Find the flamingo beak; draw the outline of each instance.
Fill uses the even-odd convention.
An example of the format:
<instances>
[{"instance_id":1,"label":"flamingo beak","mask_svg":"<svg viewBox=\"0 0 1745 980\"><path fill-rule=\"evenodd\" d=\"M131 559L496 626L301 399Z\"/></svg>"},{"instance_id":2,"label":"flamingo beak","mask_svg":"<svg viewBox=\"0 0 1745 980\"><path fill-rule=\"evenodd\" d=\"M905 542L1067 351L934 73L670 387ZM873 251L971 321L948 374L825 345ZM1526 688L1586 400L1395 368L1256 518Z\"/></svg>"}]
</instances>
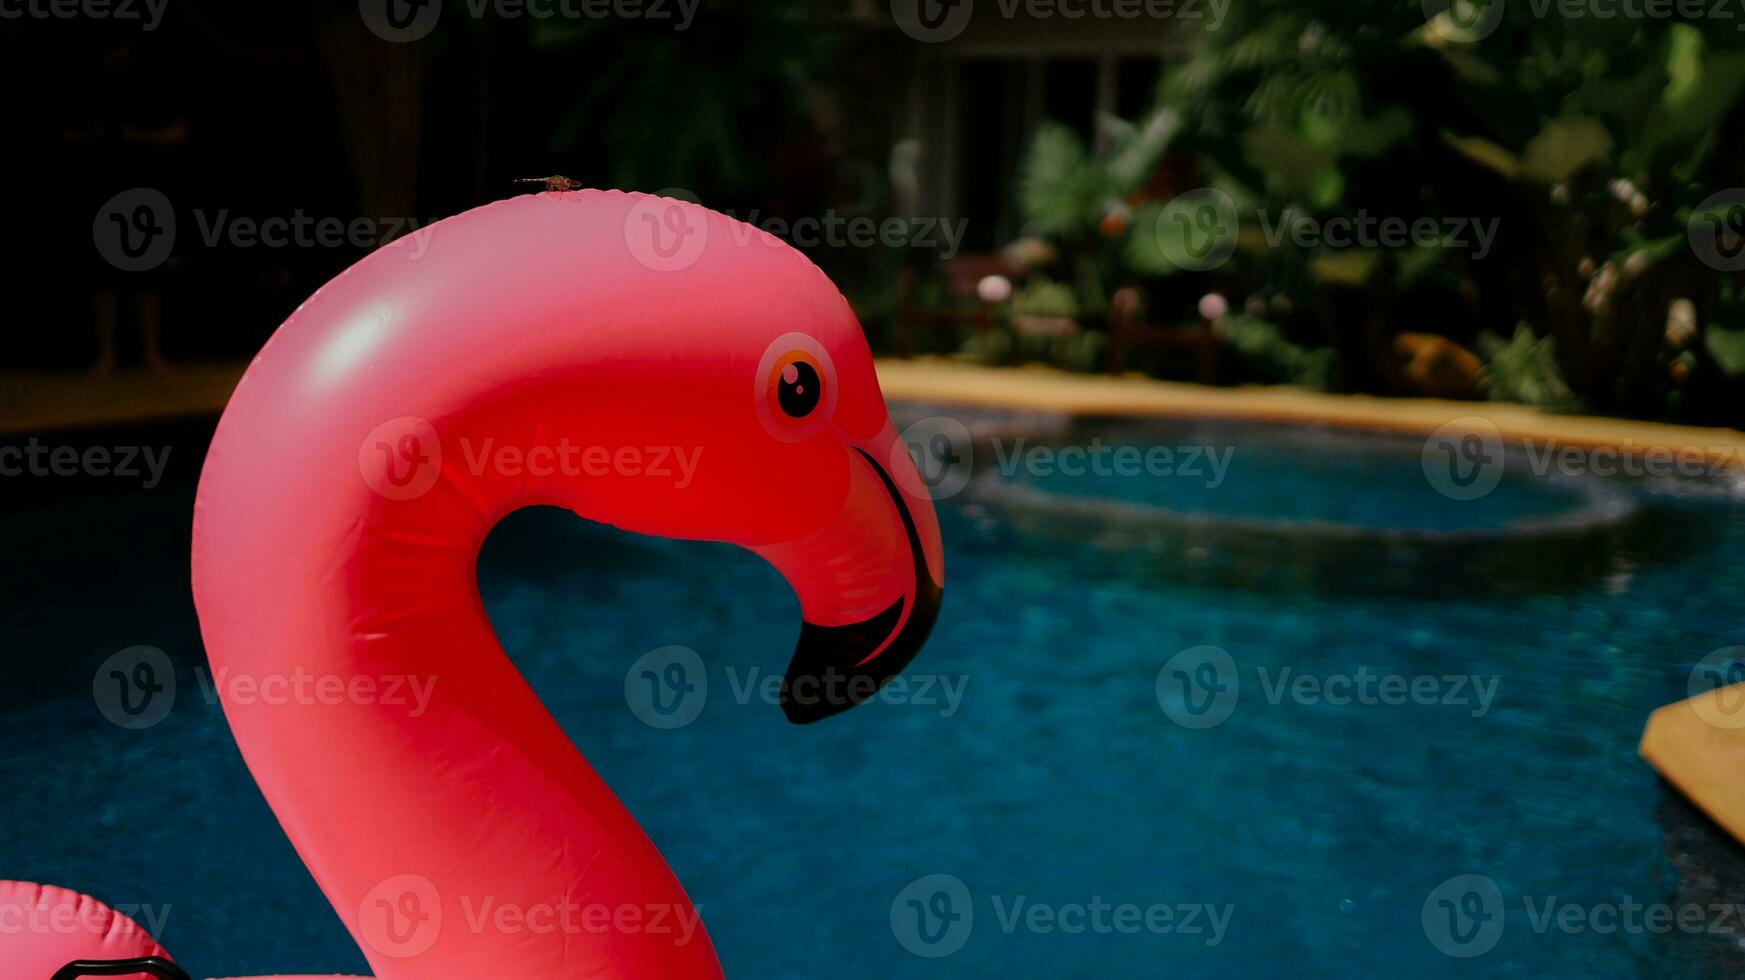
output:
<instances>
[{"instance_id":1,"label":"flamingo beak","mask_svg":"<svg viewBox=\"0 0 1745 980\"><path fill-rule=\"evenodd\" d=\"M805 725L835 715L872 698L915 658L931 632L941 603L943 574L942 553L936 515L906 452L898 451L895 432L888 428L869 445L850 444L851 488L839 515L818 532L793 542L756 549L793 583L801 601L803 620L800 635L782 687L780 705L790 722Z\"/></svg>"}]
</instances>

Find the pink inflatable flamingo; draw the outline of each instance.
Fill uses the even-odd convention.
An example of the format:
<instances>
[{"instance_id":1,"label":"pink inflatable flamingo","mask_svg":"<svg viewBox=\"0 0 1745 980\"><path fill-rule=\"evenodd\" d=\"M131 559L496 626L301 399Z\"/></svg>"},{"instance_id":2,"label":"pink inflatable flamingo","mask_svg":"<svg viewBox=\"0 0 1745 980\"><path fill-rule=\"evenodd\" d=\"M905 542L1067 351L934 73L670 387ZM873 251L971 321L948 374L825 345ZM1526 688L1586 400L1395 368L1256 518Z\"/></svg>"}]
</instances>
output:
<instances>
[{"instance_id":1,"label":"pink inflatable flamingo","mask_svg":"<svg viewBox=\"0 0 1745 980\"><path fill-rule=\"evenodd\" d=\"M274 336L247 372L218 426L198 492L193 548L194 596L226 715L252 773L291 840L381 980L720 977L707 934L675 927L697 914L650 839L564 735L501 650L478 598L474 565L482 540L507 512L545 503L640 534L737 543L767 559L796 590L804 620L780 701L790 720L809 723L869 698L918 652L938 612L944 569L935 512L889 419L865 341L847 304L819 270L780 240L696 205L643 195L588 191L529 195L471 210L377 251L314 294ZM388 692L422 682L431 694L422 710Z\"/></svg>"}]
</instances>

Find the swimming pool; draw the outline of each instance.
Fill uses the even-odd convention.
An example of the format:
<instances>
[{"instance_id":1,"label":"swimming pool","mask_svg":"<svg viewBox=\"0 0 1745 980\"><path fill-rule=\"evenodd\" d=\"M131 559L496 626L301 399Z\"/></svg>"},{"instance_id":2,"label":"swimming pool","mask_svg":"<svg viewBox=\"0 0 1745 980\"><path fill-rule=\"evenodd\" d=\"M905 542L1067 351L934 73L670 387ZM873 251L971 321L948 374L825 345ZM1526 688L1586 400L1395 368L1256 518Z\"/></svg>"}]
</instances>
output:
<instances>
[{"instance_id":1,"label":"swimming pool","mask_svg":"<svg viewBox=\"0 0 1745 980\"><path fill-rule=\"evenodd\" d=\"M1745 898L1742 852L1660 783L1633 750L1648 711L1684 696L1693 664L1743 638L1745 509L1725 486L1600 481L1586 486L1514 473L1474 508L1425 491L1417 440L1257 425L1098 422L1051 428L1035 444L1231 449L1220 489L1180 474L1086 479L977 455L976 479L939 505L949 563L945 608L904 695L801 729L760 697L758 681L784 668L798 624L797 604L774 571L734 548L636 538L544 510L515 514L487 543L479 577L501 640L568 732L643 823L700 907L730 977L771 978L1467 975L1724 976L1745 969L1745 921L1719 908ZM71 885L164 919L160 939L198 974L363 971L364 964L266 810L202 684L197 629L186 593L186 539L199 432L141 435L176 442L180 468L154 490L91 485L21 494L1 526L13 657L11 704L0 724L0 875ZM92 704L92 673L108 654L139 643L163 648L177 666L177 703L162 723L138 732L110 725ZM707 672L708 696L689 725L652 728L626 703L626 673L640 657L668 644L695 649ZM1633 906L1702 907L1704 928L1622 928ZM1209 666L1219 685L1179 686Z\"/></svg>"}]
</instances>

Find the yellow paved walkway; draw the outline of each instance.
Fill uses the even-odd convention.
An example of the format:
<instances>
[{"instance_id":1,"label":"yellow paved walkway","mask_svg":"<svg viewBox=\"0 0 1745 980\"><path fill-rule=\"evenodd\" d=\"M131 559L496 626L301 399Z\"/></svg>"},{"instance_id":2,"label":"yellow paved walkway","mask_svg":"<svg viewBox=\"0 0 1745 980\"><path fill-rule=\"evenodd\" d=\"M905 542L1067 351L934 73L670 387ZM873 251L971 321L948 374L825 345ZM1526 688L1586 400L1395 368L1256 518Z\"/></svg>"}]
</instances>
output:
<instances>
[{"instance_id":1,"label":"yellow paved walkway","mask_svg":"<svg viewBox=\"0 0 1745 980\"><path fill-rule=\"evenodd\" d=\"M1009 407L1080 414L1217 417L1262 421L1313 422L1426 435L1452 420L1479 418L1489 420L1503 435L1584 447L1609 446L1633 450L1696 448L1712 459L1738 466L1745 455L1745 433L1731 429L1689 427L1600 417L1553 414L1514 404L1324 394L1285 387L1214 388L1140 377L1074 374L1047 367L989 368L936 358L907 361L885 360L878 363L881 385L888 398L985 407Z\"/></svg>"},{"instance_id":2,"label":"yellow paved walkway","mask_svg":"<svg viewBox=\"0 0 1745 980\"><path fill-rule=\"evenodd\" d=\"M1719 825L1745 843L1745 683L1712 689L1691 699L1660 708L1650 716L1639 746L1640 755Z\"/></svg>"},{"instance_id":3,"label":"yellow paved walkway","mask_svg":"<svg viewBox=\"0 0 1745 980\"><path fill-rule=\"evenodd\" d=\"M96 378L86 371L46 372L0 372L0 433L24 434L74 428L108 426L200 416L217 416L246 367L244 362L176 364L160 375L135 369L120 371L107 378Z\"/></svg>"}]
</instances>

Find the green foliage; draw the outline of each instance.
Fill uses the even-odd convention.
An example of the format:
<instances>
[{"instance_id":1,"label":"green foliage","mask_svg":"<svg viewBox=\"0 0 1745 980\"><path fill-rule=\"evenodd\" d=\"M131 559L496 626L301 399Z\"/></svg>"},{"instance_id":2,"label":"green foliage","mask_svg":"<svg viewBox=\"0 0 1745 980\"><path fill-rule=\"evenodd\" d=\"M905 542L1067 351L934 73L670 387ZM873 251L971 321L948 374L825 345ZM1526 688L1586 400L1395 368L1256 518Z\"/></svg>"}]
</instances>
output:
<instances>
[{"instance_id":1,"label":"green foliage","mask_svg":"<svg viewBox=\"0 0 1745 980\"><path fill-rule=\"evenodd\" d=\"M1167 210L1164 201L1143 202L1132 214L1130 221L1132 230L1121 247L1123 261L1132 272L1139 275L1167 277L1183 272L1184 268L1178 259L1212 247L1208 242L1233 246L1239 243L1241 230L1234 216L1205 211L1203 207Z\"/></svg>"},{"instance_id":2,"label":"green foliage","mask_svg":"<svg viewBox=\"0 0 1745 980\"><path fill-rule=\"evenodd\" d=\"M1177 223L1164 221L1165 204L1159 200L1142 204L1132 212L1131 221L1136 231L1127 237L1122 249L1122 260L1136 274L1144 276L1169 277L1183 270L1167 257L1173 249L1178 255L1185 246L1185 236L1191 231ZM1166 241L1173 236L1176 240Z\"/></svg>"},{"instance_id":3,"label":"green foliage","mask_svg":"<svg viewBox=\"0 0 1745 980\"><path fill-rule=\"evenodd\" d=\"M1703 336L1705 349L1725 374L1730 377L1745 373L1745 329L1728 329L1710 325L1704 332Z\"/></svg>"},{"instance_id":4,"label":"green foliage","mask_svg":"<svg viewBox=\"0 0 1745 980\"><path fill-rule=\"evenodd\" d=\"M1196 34L1188 56L1171 61L1146 119L1122 127L1112 150L1094 154L1065 126L1044 125L1022 163L1019 197L1030 231L1057 240L1081 320L1099 316L1106 283L1155 278L1153 321L1188 320L1192 299L1213 288L1255 314L1226 319L1226 341L1269 378L1319 386L1338 383L1340 358L1370 362L1355 378L1382 376L1398 329L1482 338L1488 396L1559 408L1581 405L1619 414L1668 415L1739 404L1713 385L1745 371L1745 330L1709 325L1698 344L1665 336L1667 305L1677 296L1726 324L1745 325L1745 298L1727 298L1730 280L1699 262L1689 235L1729 217L1704 200L1739 183L1737 165L1745 124L1745 39L1728 20L1565 17L1529 4L1473 5L1486 30L1463 29L1447 16L1426 22L1421 5L1315 0L1253 0L1230 7L1221 30ZM1334 241L1330 228L1359 226L1365 218L1427 222L1439 235ZM1209 228L1169 203L1203 187L1235 207ZM1215 231L1230 258L1198 272L1175 260ZM1322 234L1311 241L1278 231L1299 216ZM1306 349L1289 338L1326 337L1339 353ZM1470 230L1480 221L1497 236L1480 244Z\"/></svg>"},{"instance_id":5,"label":"green foliage","mask_svg":"<svg viewBox=\"0 0 1745 980\"><path fill-rule=\"evenodd\" d=\"M1028 232L1059 240L1077 292L1075 313L1102 314L1106 302L1107 282L1122 275L1119 248L1108 247L1109 221L1119 228L1129 222L1127 199L1133 197L1153 171L1180 125L1174 110L1157 109L1135 123L1107 117L1099 121L1110 142L1107 152L1093 156L1070 128L1052 122L1042 125L1019 167L1020 202Z\"/></svg>"},{"instance_id":6,"label":"green foliage","mask_svg":"<svg viewBox=\"0 0 1745 980\"><path fill-rule=\"evenodd\" d=\"M1000 366L1012 363L1016 345L1014 336L1009 330L1002 328L974 332L966 338L960 349L960 353L978 363L990 366Z\"/></svg>"},{"instance_id":7,"label":"green foliage","mask_svg":"<svg viewBox=\"0 0 1745 980\"><path fill-rule=\"evenodd\" d=\"M1612 137L1600 122L1590 117L1572 117L1548 121L1526 146L1520 162L1522 176L1548 184L1567 180L1583 167L1605 157L1613 147Z\"/></svg>"},{"instance_id":8,"label":"green foliage","mask_svg":"<svg viewBox=\"0 0 1745 980\"><path fill-rule=\"evenodd\" d=\"M1051 352L1053 363L1068 370L1083 372L1099 371L1103 367L1107 343L1106 334L1100 330L1081 329L1057 338Z\"/></svg>"},{"instance_id":9,"label":"green foliage","mask_svg":"<svg viewBox=\"0 0 1745 980\"><path fill-rule=\"evenodd\" d=\"M1328 348L1310 349L1290 342L1279 327L1258 317L1243 315L1226 318L1219 322L1217 329L1221 340L1239 353L1266 379L1316 390L1334 390L1338 380L1338 360L1336 352Z\"/></svg>"},{"instance_id":10,"label":"green foliage","mask_svg":"<svg viewBox=\"0 0 1745 980\"><path fill-rule=\"evenodd\" d=\"M1182 114L1184 128L1175 145L1195 151L1209 183L1235 200L1241 224L1235 257L1225 272L1235 271L1255 291L1289 282L1328 288L1354 288L1369 283L1384 263L1403 264L1418 250L1370 243L1300 248L1290 237L1269 239L1262 231L1298 214L1323 226L1329 218L1377 214L1411 214L1392 202L1375 202L1378 173L1403 190L1418 178L1411 155L1424 137L1416 93L1397 84L1402 65L1418 57L1411 37L1425 22L1416 6L1258 1L1232 7L1225 29L1202 37L1191 56L1166 73L1159 87L1159 103ZM1131 242L1133 268L1151 276L1175 273L1166 257L1174 243ZM1147 229L1168 201L1160 200L1136 214L1135 226ZM1418 262L1412 269L1429 272L1429 263ZM1166 227L1160 237L1179 233Z\"/></svg>"},{"instance_id":11,"label":"green foliage","mask_svg":"<svg viewBox=\"0 0 1745 980\"><path fill-rule=\"evenodd\" d=\"M1137 190L1150 175L1159 158L1169 145L1180 125L1179 116L1172 110L1159 108L1135 124L1111 117L1104 117L1100 123L1113 137L1112 147L1104 159L1102 169L1108 196L1125 197Z\"/></svg>"},{"instance_id":12,"label":"green foliage","mask_svg":"<svg viewBox=\"0 0 1745 980\"><path fill-rule=\"evenodd\" d=\"M1506 341L1489 331L1480 336L1480 349L1488 361L1480 385L1491 400L1516 402L1554 409L1573 410L1579 407L1579 401L1565 382L1556 358L1554 341L1549 338L1536 338L1531 328L1525 324L1518 324L1512 338Z\"/></svg>"},{"instance_id":13,"label":"green foliage","mask_svg":"<svg viewBox=\"0 0 1745 980\"><path fill-rule=\"evenodd\" d=\"M1319 317L1318 330L1287 322L1292 334L1337 336L1340 349L1381 363L1396 325L1510 335L1488 339L1490 396L1561 407L1581 402L1612 413L1666 415L1690 406L1738 402L1715 394L1687 399L1686 387L1745 372L1745 333L1710 327L1697 350L1721 370L1694 370L1698 358L1662 337L1668 301L1687 295L1699 309L1716 310L1726 280L1698 262L1686 239L1691 225L1716 219L1697 212L1699 202L1737 183L1745 86L1745 39L1727 19L1569 18L1526 4L1489 4L1466 13L1501 18L1474 32L1443 16L1426 25L1420 5L1255 0L1231 7L1224 29L1199 36L1192 53L1165 73L1158 103L1181 114L1182 128L1172 148L1192 155L1205 183L1233 193L1242 225L1233 257L1217 274L1241 296L1292 292L1299 318ZM1419 241L1300 245L1289 237L1257 243L1256 225L1295 211L1322 227L1365 214L1437 221L1495 219L1500 230L1492 252ZM1172 229L1126 243L1130 268L1146 275L1181 275L1166 260ZM1134 226L1151 230L1168 197L1138 206ZM1372 323L1326 311L1347 308L1382 311ZM1542 326L1544 339L1513 328L1518 317ZM1343 306L1331 301L1338 293L1362 297Z\"/></svg>"},{"instance_id":14,"label":"green foliage","mask_svg":"<svg viewBox=\"0 0 1745 980\"><path fill-rule=\"evenodd\" d=\"M960 349L962 355L981 364L998 366L1021 362L1046 362L1067 370L1079 372L1096 372L1103 368L1108 339L1103 331L1075 326L1061 333L1029 332L1003 327L977 332L966 338Z\"/></svg>"},{"instance_id":15,"label":"green foliage","mask_svg":"<svg viewBox=\"0 0 1745 980\"><path fill-rule=\"evenodd\" d=\"M1041 126L1020 169L1021 204L1027 224L1039 235L1060 235L1079 231L1101 199L1101 182L1079 138L1067 126L1050 122Z\"/></svg>"},{"instance_id":16,"label":"green foliage","mask_svg":"<svg viewBox=\"0 0 1745 980\"><path fill-rule=\"evenodd\" d=\"M1017 291L1011 300L1010 307L1012 315L1020 317L1050 317L1073 318L1079 314L1079 305L1072 288L1044 277L1038 276Z\"/></svg>"},{"instance_id":17,"label":"green foliage","mask_svg":"<svg viewBox=\"0 0 1745 980\"><path fill-rule=\"evenodd\" d=\"M1137 190L1151 172L1180 125L1174 110L1157 109L1135 124L1106 117L1100 122L1113 137L1109 151L1094 157L1070 128L1052 121L1041 125L1019 168L1020 204L1027 225L1033 233L1055 236L1090 236L1105 216L1109 202L1123 200Z\"/></svg>"},{"instance_id":18,"label":"green foliage","mask_svg":"<svg viewBox=\"0 0 1745 980\"><path fill-rule=\"evenodd\" d=\"M1633 147L1626 164L1634 169L1661 168L1677 180L1695 179L1715 147L1714 132L1735 111L1745 87L1745 51L1717 49L1723 45L1711 45L1707 36L1690 24L1678 23L1668 29L1665 50L1664 71L1667 81L1652 112L1644 119L1638 147Z\"/></svg>"}]
</instances>

